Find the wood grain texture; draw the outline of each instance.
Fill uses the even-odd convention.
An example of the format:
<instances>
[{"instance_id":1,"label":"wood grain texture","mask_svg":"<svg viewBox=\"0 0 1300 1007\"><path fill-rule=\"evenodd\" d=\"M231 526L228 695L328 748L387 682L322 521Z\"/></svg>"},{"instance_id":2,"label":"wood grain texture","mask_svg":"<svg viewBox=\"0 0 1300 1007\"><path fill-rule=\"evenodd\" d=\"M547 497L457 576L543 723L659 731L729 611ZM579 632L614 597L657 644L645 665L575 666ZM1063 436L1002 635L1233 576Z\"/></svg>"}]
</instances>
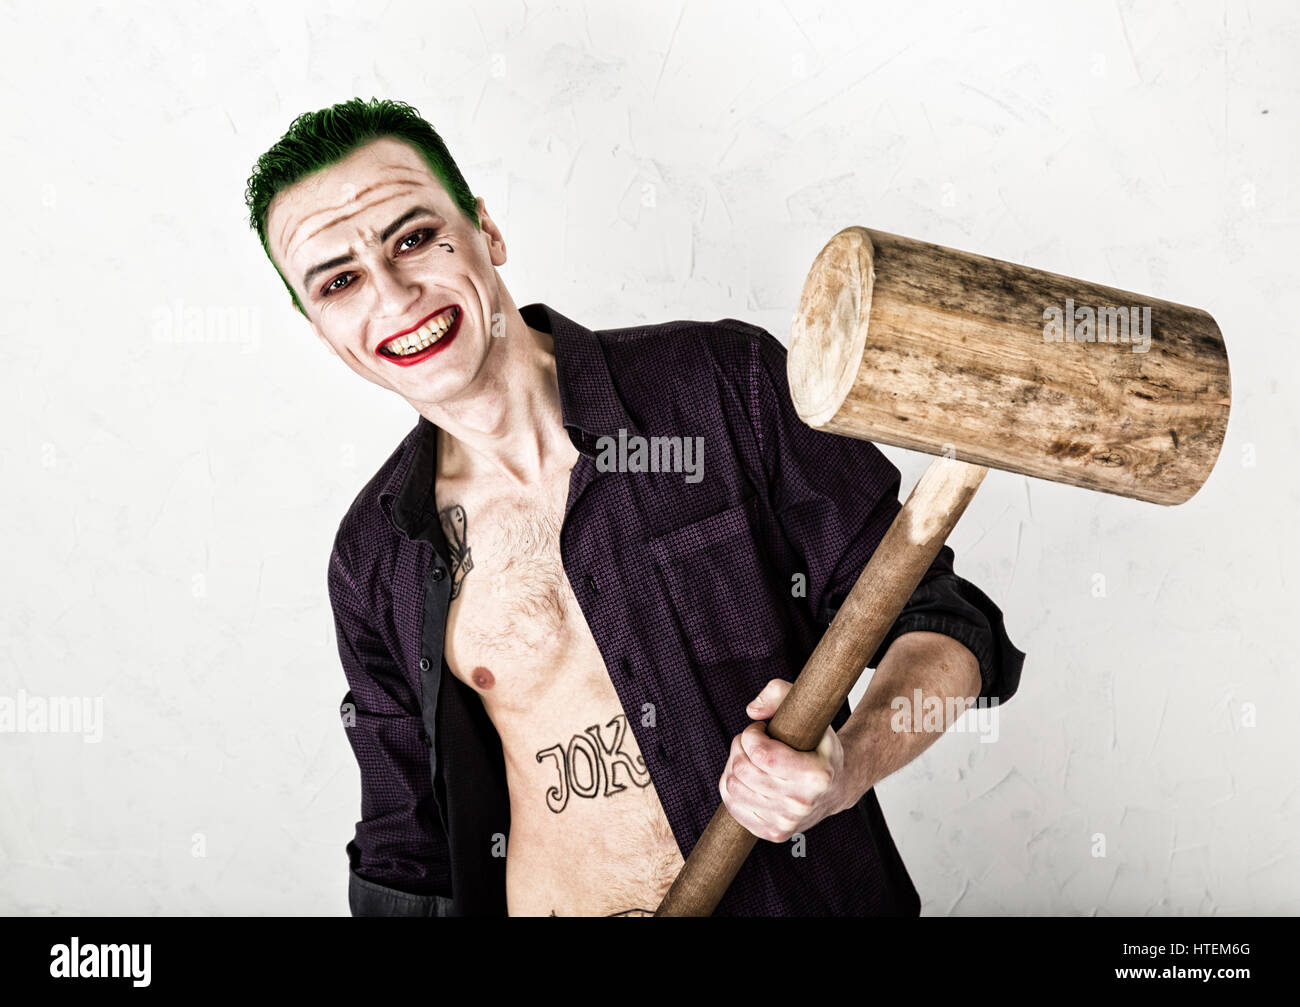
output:
<instances>
[{"instance_id":1,"label":"wood grain texture","mask_svg":"<svg viewBox=\"0 0 1300 1007\"><path fill-rule=\"evenodd\" d=\"M834 236L817 257L805 283L794 322L787 362L792 399L801 418L816 428L1165 505L1186 502L1209 477L1224 441L1230 405L1230 377L1225 343L1213 317L1199 309L866 228L848 227ZM1076 309L1149 308L1145 353L1130 342L1046 341L1047 311L1068 303Z\"/></svg>"}]
</instances>

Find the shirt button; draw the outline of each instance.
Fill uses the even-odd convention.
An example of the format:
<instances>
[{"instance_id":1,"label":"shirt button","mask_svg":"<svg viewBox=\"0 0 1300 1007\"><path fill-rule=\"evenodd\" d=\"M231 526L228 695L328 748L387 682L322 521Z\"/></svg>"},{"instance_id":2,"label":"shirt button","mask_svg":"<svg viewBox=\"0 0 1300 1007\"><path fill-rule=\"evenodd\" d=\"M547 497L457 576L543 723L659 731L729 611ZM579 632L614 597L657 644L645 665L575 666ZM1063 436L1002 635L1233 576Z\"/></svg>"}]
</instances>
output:
<instances>
[{"instance_id":1,"label":"shirt button","mask_svg":"<svg viewBox=\"0 0 1300 1007\"><path fill-rule=\"evenodd\" d=\"M635 673L633 668L627 657L624 656L620 658L621 669L623 674L628 677L633 677Z\"/></svg>"},{"instance_id":2,"label":"shirt button","mask_svg":"<svg viewBox=\"0 0 1300 1007\"><path fill-rule=\"evenodd\" d=\"M431 662L427 657L421 657L419 663L419 668L422 672L430 670Z\"/></svg>"},{"instance_id":3,"label":"shirt button","mask_svg":"<svg viewBox=\"0 0 1300 1007\"><path fill-rule=\"evenodd\" d=\"M432 576L435 581L440 581L444 579L446 572L444 568L440 567L436 567L432 572Z\"/></svg>"},{"instance_id":4,"label":"shirt button","mask_svg":"<svg viewBox=\"0 0 1300 1007\"><path fill-rule=\"evenodd\" d=\"M594 578L591 574L586 574L584 580L586 587L594 594L598 594L599 591Z\"/></svg>"}]
</instances>

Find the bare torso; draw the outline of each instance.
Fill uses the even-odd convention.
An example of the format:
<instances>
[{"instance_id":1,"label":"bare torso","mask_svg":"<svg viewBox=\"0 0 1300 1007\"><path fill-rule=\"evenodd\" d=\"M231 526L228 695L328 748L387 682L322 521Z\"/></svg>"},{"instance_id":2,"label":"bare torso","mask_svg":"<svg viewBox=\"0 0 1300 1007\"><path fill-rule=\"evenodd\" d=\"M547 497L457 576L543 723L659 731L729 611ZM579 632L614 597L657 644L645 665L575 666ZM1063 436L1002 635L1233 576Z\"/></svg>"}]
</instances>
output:
<instances>
[{"instance_id":1,"label":"bare torso","mask_svg":"<svg viewBox=\"0 0 1300 1007\"><path fill-rule=\"evenodd\" d=\"M682 865L682 858L603 660L563 569L558 542L571 472L567 467L542 490L523 492L500 481L443 479L441 451L435 502L452 551L453 591L443 652L453 674L478 692L503 745L511 813L506 866L509 915L638 915L654 911Z\"/></svg>"}]
</instances>

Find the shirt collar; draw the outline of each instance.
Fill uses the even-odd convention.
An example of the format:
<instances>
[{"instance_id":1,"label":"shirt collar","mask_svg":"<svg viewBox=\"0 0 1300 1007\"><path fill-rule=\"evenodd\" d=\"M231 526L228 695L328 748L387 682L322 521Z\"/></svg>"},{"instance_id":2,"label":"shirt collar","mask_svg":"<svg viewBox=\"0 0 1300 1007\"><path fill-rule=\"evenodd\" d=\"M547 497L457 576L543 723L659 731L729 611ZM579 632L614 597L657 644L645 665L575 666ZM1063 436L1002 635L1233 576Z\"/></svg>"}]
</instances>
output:
<instances>
[{"instance_id":1,"label":"shirt collar","mask_svg":"<svg viewBox=\"0 0 1300 1007\"><path fill-rule=\"evenodd\" d=\"M598 335L544 304L534 303L519 308L526 325L553 335L562 422L578 450L589 455L597 454L597 439L603 436L617 437L620 428L630 435L640 435L640 428L629 415L613 383L604 351ZM436 512L434 483L437 464L437 426L422 415L408 437L411 444L411 464L397 467L379 494L381 508L394 528L410 539L426 539L445 552L446 544Z\"/></svg>"}]
</instances>

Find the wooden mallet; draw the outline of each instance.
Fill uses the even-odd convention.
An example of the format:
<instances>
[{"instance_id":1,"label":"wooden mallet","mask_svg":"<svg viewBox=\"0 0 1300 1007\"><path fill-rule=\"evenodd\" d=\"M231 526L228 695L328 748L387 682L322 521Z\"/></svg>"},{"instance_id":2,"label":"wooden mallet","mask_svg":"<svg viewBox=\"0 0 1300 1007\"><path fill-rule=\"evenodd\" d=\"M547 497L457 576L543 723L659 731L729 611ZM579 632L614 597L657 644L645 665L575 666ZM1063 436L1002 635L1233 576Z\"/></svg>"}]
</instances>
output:
<instances>
[{"instance_id":1,"label":"wooden mallet","mask_svg":"<svg viewBox=\"0 0 1300 1007\"><path fill-rule=\"evenodd\" d=\"M787 378L796 412L812 428L939 455L925 470L767 727L767 734L802 752L815 747L957 522L990 467L1165 505L1184 503L1205 483L1223 444L1230 406L1230 376L1224 340L1212 316L1198 309L866 228L849 227L836 234L819 253L804 284L787 354ZM757 840L720 805L657 911L658 916L704 916L712 913Z\"/></svg>"}]
</instances>

